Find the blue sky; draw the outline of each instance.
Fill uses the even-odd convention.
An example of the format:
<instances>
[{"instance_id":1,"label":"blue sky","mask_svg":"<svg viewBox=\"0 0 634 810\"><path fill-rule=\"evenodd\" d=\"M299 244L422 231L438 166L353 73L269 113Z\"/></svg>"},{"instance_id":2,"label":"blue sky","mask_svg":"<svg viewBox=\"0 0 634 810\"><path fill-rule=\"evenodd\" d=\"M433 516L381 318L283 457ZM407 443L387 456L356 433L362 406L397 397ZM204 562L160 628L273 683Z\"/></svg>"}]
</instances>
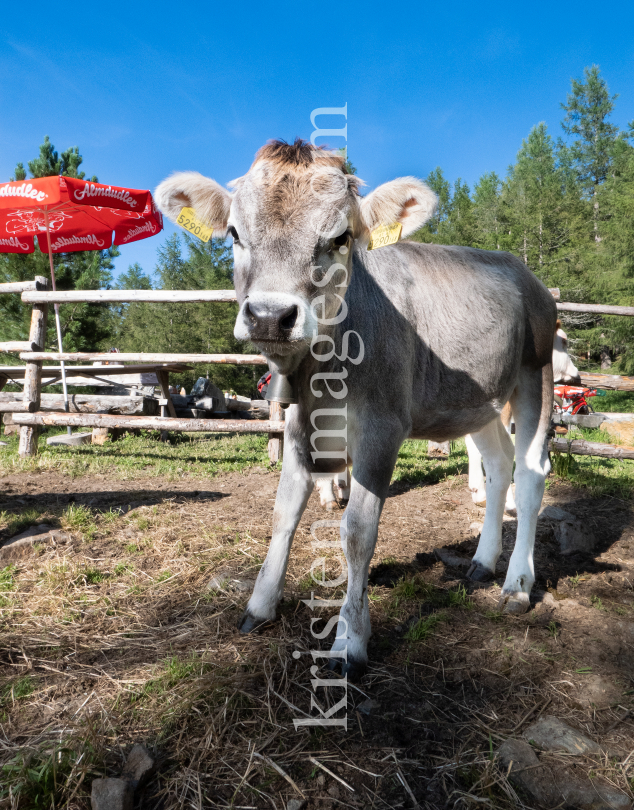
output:
<instances>
[{"instance_id":1,"label":"blue sky","mask_svg":"<svg viewBox=\"0 0 634 810\"><path fill-rule=\"evenodd\" d=\"M225 183L247 171L256 150L269 138L311 137L310 112L316 108L348 105L348 151L369 188L403 173L424 176L439 164L449 179L463 178L471 185L487 170L503 174L532 126L545 120L555 138L560 135L561 109L573 77L581 77L584 66L598 62L612 92L620 93L614 120L621 127L634 118L634 11L631 4L555 3L362 3L180 3L132 2L6 5L0 19L0 180L9 179L17 162L32 159L47 133L59 151L78 144L88 173L115 185L152 189L174 170L194 169ZM121 272L137 260L147 272L154 268L157 247L174 228L169 224L162 235L124 247L115 271ZM342 118L320 119L321 126L342 126ZM343 139L331 139L331 146L343 146Z\"/></svg>"}]
</instances>

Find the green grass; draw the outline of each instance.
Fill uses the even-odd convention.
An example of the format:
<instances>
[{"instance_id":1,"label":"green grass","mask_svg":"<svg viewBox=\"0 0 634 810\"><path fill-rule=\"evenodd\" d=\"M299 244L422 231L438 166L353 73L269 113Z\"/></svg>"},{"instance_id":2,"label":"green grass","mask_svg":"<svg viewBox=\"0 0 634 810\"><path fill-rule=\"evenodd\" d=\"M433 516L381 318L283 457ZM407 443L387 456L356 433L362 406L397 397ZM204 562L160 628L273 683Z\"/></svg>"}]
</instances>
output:
<instances>
[{"instance_id":1,"label":"green grass","mask_svg":"<svg viewBox=\"0 0 634 810\"><path fill-rule=\"evenodd\" d=\"M610 495L625 499L632 499L634 495L634 461L602 458L594 456L581 456L564 453L551 453L552 471L558 477L569 481L574 485L588 489L592 495ZM619 444L612 436L602 429L586 429L575 426L570 429L566 439L583 439L588 441L612 444Z\"/></svg>"},{"instance_id":2,"label":"green grass","mask_svg":"<svg viewBox=\"0 0 634 810\"><path fill-rule=\"evenodd\" d=\"M16 570L14 565L10 565L0 570L0 592L5 592L14 590L15 587L14 576Z\"/></svg>"},{"instance_id":3,"label":"green grass","mask_svg":"<svg viewBox=\"0 0 634 810\"><path fill-rule=\"evenodd\" d=\"M593 496L608 495L628 500L634 498L634 461L608 459L596 457L560 455L552 454L553 466L553 473L560 478L570 481L573 485L587 489Z\"/></svg>"},{"instance_id":4,"label":"green grass","mask_svg":"<svg viewBox=\"0 0 634 810\"><path fill-rule=\"evenodd\" d=\"M121 562L114 567L113 572L116 576L121 576L135 569L133 563L125 563Z\"/></svg>"},{"instance_id":5,"label":"green grass","mask_svg":"<svg viewBox=\"0 0 634 810\"><path fill-rule=\"evenodd\" d=\"M113 510L111 509L101 515L101 521L104 526L113 525L121 516L120 510Z\"/></svg>"},{"instance_id":6,"label":"green grass","mask_svg":"<svg viewBox=\"0 0 634 810\"><path fill-rule=\"evenodd\" d=\"M412 642L418 642L427 639L434 631L436 627L445 617L443 613L434 613L424 617L420 618L410 626L405 634L405 640Z\"/></svg>"},{"instance_id":7,"label":"green grass","mask_svg":"<svg viewBox=\"0 0 634 810\"><path fill-rule=\"evenodd\" d=\"M454 589L447 589L439 588L432 584L426 582L418 575L408 579L401 578L392 590L391 596L395 606L404 601L415 599L419 601L430 602L435 608L471 608L473 604L467 593L465 586L461 585Z\"/></svg>"},{"instance_id":8,"label":"green grass","mask_svg":"<svg viewBox=\"0 0 634 810\"><path fill-rule=\"evenodd\" d=\"M90 748L85 746L81 752L64 746L54 746L48 745L35 750L26 749L20 752L0 769L0 800L8 800L6 806L24 808L30 810L48 810L62 806L60 801L69 782L69 778L81 763L81 771L90 771L94 757Z\"/></svg>"},{"instance_id":9,"label":"green grass","mask_svg":"<svg viewBox=\"0 0 634 810\"><path fill-rule=\"evenodd\" d=\"M4 686L0 700L0 704L6 705L20 699L27 697L33 693L35 687L32 679L28 676L24 676Z\"/></svg>"},{"instance_id":10,"label":"green grass","mask_svg":"<svg viewBox=\"0 0 634 810\"><path fill-rule=\"evenodd\" d=\"M133 701L145 697L152 696L160 697L167 694L182 682L196 676L201 676L211 669L211 665L203 662L195 655L184 659L173 657L157 665L157 671L156 676L145 683L140 693L133 695Z\"/></svg>"},{"instance_id":11,"label":"green grass","mask_svg":"<svg viewBox=\"0 0 634 810\"><path fill-rule=\"evenodd\" d=\"M18 458L18 436L3 437L8 443L0 457L0 472L7 474L23 471L54 470L75 477L91 474L105 474L123 479L136 478L140 475L176 479L186 474L201 477L210 477L222 472L242 470L255 465L269 467L266 435L188 434L171 434L171 442L160 442L157 435L146 432L139 436L128 435L115 442L109 442L102 446L84 445L77 447L47 447L46 437L65 431L53 428L40 437L37 457L25 459Z\"/></svg>"},{"instance_id":12,"label":"green grass","mask_svg":"<svg viewBox=\"0 0 634 810\"><path fill-rule=\"evenodd\" d=\"M468 472L468 459L464 439L460 439L452 443L451 455L446 458L427 458L427 441L409 440L405 441L400 449L392 481L407 483L420 486L451 480L456 476Z\"/></svg>"},{"instance_id":13,"label":"green grass","mask_svg":"<svg viewBox=\"0 0 634 810\"><path fill-rule=\"evenodd\" d=\"M84 531L93 528L94 524L94 517L92 511L87 507L83 505L76 505L71 503L63 513L63 519L65 526L73 530Z\"/></svg>"},{"instance_id":14,"label":"green grass","mask_svg":"<svg viewBox=\"0 0 634 810\"><path fill-rule=\"evenodd\" d=\"M599 412L634 413L634 392L622 391L607 391L606 396L602 397L590 398L590 403L595 410Z\"/></svg>"},{"instance_id":15,"label":"green grass","mask_svg":"<svg viewBox=\"0 0 634 810\"><path fill-rule=\"evenodd\" d=\"M14 566L10 565L0 570L0 608L8 606L12 601L13 597L9 595L15 588L15 583L14 576L16 570Z\"/></svg>"},{"instance_id":16,"label":"green grass","mask_svg":"<svg viewBox=\"0 0 634 810\"><path fill-rule=\"evenodd\" d=\"M30 507L21 511L19 515L11 514L5 511L0 512L0 529L5 530L8 537L12 536L21 532L29 527L43 522L43 511L35 507Z\"/></svg>"},{"instance_id":17,"label":"green grass","mask_svg":"<svg viewBox=\"0 0 634 810\"><path fill-rule=\"evenodd\" d=\"M98 584L108 578L107 574L95 567L87 567L80 571L74 581L77 586Z\"/></svg>"}]
</instances>

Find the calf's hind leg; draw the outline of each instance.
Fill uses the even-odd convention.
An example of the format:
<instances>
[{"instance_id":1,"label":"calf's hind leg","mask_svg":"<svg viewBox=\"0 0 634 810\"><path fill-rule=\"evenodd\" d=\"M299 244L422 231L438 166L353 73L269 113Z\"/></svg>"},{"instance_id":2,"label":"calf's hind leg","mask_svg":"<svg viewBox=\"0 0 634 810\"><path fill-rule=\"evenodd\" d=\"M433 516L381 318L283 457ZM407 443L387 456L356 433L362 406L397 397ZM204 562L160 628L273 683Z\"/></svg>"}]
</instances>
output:
<instances>
[{"instance_id":1,"label":"calf's hind leg","mask_svg":"<svg viewBox=\"0 0 634 810\"><path fill-rule=\"evenodd\" d=\"M534 569L533 554L537 519L542 500L546 476L550 468L548 457L548 433L552 413L553 385L552 364L537 370L523 369L511 402L516 425L516 444L515 496L517 507L518 523L515 547L511 557L499 606L509 613L523 613L529 608L529 597L534 581Z\"/></svg>"},{"instance_id":2,"label":"calf's hind leg","mask_svg":"<svg viewBox=\"0 0 634 810\"><path fill-rule=\"evenodd\" d=\"M512 477L514 450L513 444L499 416L479 431L472 435L472 439L483 459L486 476L486 508L484 524L477 549L466 577L478 581L486 581L494 576L496 564L502 550L502 523L506 497Z\"/></svg>"},{"instance_id":3,"label":"calf's hind leg","mask_svg":"<svg viewBox=\"0 0 634 810\"><path fill-rule=\"evenodd\" d=\"M468 456L468 477L469 485L473 502L477 505L484 505L486 501L486 491L484 474L482 466L482 457L474 441L468 433L465 440Z\"/></svg>"}]
</instances>

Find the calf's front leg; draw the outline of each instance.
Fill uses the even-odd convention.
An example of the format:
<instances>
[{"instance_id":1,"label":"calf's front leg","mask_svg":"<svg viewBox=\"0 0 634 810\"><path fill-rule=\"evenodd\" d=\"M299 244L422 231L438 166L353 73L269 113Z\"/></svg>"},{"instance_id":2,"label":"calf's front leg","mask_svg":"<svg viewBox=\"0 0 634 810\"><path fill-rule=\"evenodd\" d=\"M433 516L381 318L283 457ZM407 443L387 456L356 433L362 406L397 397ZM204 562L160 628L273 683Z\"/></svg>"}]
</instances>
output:
<instances>
[{"instance_id":1,"label":"calf's front leg","mask_svg":"<svg viewBox=\"0 0 634 810\"><path fill-rule=\"evenodd\" d=\"M341 522L341 539L348 566L348 580L346 597L340 612L336 638L331 650L330 668L334 669L341 663L342 673L352 680L357 680L366 669L368 660L367 645L371 632L368 596L368 574L377 539L379 521L398 451L397 448L380 467L374 466L371 472L363 470L363 464L355 460L352 476L349 502Z\"/></svg>"},{"instance_id":2,"label":"calf's front leg","mask_svg":"<svg viewBox=\"0 0 634 810\"><path fill-rule=\"evenodd\" d=\"M242 633L248 633L267 622L275 620L277 606L282 597L289 556L295 532L313 488L313 482L309 472L299 459L296 447L288 438L286 442L281 475L274 508L272 537L266 557L258 575L250 600L238 626Z\"/></svg>"}]
</instances>

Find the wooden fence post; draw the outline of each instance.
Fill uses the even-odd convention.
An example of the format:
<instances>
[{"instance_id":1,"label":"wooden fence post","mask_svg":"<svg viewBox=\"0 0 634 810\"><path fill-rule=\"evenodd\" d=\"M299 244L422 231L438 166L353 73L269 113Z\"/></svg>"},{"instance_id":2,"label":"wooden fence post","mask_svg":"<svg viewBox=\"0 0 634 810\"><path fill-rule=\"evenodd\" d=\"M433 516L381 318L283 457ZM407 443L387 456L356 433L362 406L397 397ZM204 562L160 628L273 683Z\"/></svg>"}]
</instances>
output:
<instances>
[{"instance_id":1,"label":"wooden fence post","mask_svg":"<svg viewBox=\"0 0 634 810\"><path fill-rule=\"evenodd\" d=\"M171 397L169 389L169 371L163 369L155 371L160 386L162 397L167 400L167 410L170 417L176 418L176 412Z\"/></svg>"},{"instance_id":2,"label":"wooden fence post","mask_svg":"<svg viewBox=\"0 0 634 810\"><path fill-rule=\"evenodd\" d=\"M268 453L271 464L274 464L282 460L283 454L283 442L284 434L277 432L269 432ZM270 401L269 420L274 421L282 420L283 417L281 403Z\"/></svg>"},{"instance_id":3,"label":"wooden fence post","mask_svg":"<svg viewBox=\"0 0 634 810\"><path fill-rule=\"evenodd\" d=\"M41 395L41 383L42 361L33 361L26 364L24 388L24 402L29 411L37 411L40 405ZM48 309L48 305L46 303L33 305L29 341L35 343L43 350L45 346ZM20 430L19 449L19 456L23 458L37 455L38 426L22 426ZM48 286L48 280L44 277L35 277L36 286L41 290L46 290Z\"/></svg>"}]
</instances>

